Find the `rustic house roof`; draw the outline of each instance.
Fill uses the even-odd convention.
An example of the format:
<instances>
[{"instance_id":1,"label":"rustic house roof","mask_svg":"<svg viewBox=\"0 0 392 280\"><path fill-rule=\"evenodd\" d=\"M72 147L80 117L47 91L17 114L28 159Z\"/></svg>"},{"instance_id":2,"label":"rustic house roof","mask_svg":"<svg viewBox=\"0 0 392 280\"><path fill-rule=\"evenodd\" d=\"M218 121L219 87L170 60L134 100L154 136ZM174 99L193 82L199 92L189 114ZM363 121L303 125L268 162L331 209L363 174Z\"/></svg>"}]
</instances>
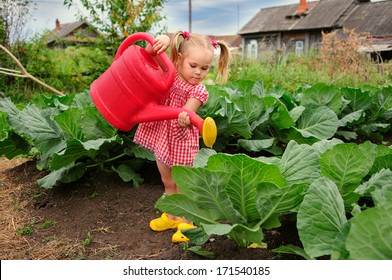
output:
<instances>
[{"instance_id":1,"label":"rustic house roof","mask_svg":"<svg viewBox=\"0 0 392 280\"><path fill-rule=\"evenodd\" d=\"M56 20L56 28L51 31L48 35L45 43L49 45L55 43L57 40L65 42L81 43L85 43L92 42L96 41L98 33L91 30L90 24L86 21L76 21L74 22L61 24Z\"/></svg>"},{"instance_id":2,"label":"rustic house roof","mask_svg":"<svg viewBox=\"0 0 392 280\"><path fill-rule=\"evenodd\" d=\"M237 33L243 35L255 33L275 32L295 30L328 29L345 28L350 29L354 29L358 32L368 32L374 36L392 36L392 22L391 17L392 5L392 1L375 2L354 0L321 0L307 3L308 11L302 16L297 14L298 8L298 4L287 5L262 9Z\"/></svg>"},{"instance_id":3,"label":"rustic house roof","mask_svg":"<svg viewBox=\"0 0 392 280\"><path fill-rule=\"evenodd\" d=\"M348 29L355 29L358 33L365 32L369 32L373 36L392 36L392 1L385 1L381 2L374 2L364 3L357 5L344 23L344 27Z\"/></svg>"},{"instance_id":4,"label":"rustic house roof","mask_svg":"<svg viewBox=\"0 0 392 280\"><path fill-rule=\"evenodd\" d=\"M305 17L301 17L301 19L292 29L299 30L317 29L332 28L340 28L351 10L350 7L355 7L355 0L321 0L323 1L316 2L312 10Z\"/></svg>"},{"instance_id":5,"label":"rustic house roof","mask_svg":"<svg viewBox=\"0 0 392 280\"><path fill-rule=\"evenodd\" d=\"M285 31L292 30L304 30L315 29L334 28L341 27L343 23L351 11L350 7L354 8L356 1L354 0L322 0L322 1L307 2L308 11L302 16L298 14L298 4L287 5L262 9L239 31L239 34Z\"/></svg>"},{"instance_id":6,"label":"rustic house roof","mask_svg":"<svg viewBox=\"0 0 392 280\"><path fill-rule=\"evenodd\" d=\"M293 4L291 5L287 5L276 7L265 8L260 10L249 22L242 27L238 34L261 33L266 32L285 31L291 29L301 20L301 16L296 16L298 7L298 4ZM308 5L308 10L307 15L313 8L316 2L309 2Z\"/></svg>"}]
</instances>

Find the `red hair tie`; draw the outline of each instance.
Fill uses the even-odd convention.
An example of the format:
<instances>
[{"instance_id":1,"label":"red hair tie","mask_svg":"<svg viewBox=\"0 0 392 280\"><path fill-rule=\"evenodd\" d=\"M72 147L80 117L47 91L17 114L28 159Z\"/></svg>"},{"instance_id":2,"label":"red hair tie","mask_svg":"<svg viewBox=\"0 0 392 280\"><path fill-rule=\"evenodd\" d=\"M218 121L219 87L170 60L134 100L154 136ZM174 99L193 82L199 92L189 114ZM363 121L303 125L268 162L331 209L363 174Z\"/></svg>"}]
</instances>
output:
<instances>
[{"instance_id":1,"label":"red hair tie","mask_svg":"<svg viewBox=\"0 0 392 280\"><path fill-rule=\"evenodd\" d=\"M211 36L210 39L210 40L214 48L216 49L218 44Z\"/></svg>"},{"instance_id":2,"label":"red hair tie","mask_svg":"<svg viewBox=\"0 0 392 280\"><path fill-rule=\"evenodd\" d=\"M188 40L190 36L190 33L186 31L183 31L182 35L184 39Z\"/></svg>"}]
</instances>

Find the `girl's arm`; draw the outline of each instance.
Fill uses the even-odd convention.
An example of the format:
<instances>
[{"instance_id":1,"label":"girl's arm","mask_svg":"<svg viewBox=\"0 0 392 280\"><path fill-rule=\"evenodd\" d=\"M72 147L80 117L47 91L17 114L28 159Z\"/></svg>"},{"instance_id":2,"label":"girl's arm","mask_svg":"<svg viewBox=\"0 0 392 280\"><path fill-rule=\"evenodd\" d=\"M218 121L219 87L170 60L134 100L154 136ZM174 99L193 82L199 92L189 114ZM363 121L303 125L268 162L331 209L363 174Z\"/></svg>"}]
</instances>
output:
<instances>
[{"instance_id":1,"label":"girl's arm","mask_svg":"<svg viewBox=\"0 0 392 280\"><path fill-rule=\"evenodd\" d=\"M202 106L202 102L199 100L195 98L190 98L183 107L183 108L196 113L197 110ZM178 125L181 127L186 128L184 127L189 127L191 124L190 118L186 112L181 112L178 117Z\"/></svg>"},{"instance_id":2,"label":"girl's arm","mask_svg":"<svg viewBox=\"0 0 392 280\"><path fill-rule=\"evenodd\" d=\"M157 61L160 67L167 70L166 67L159 57L158 54L159 54L165 51L168 47L170 43L170 39L168 36L164 35L161 35L154 39L153 44L154 45L148 44L147 47L144 49L153 56Z\"/></svg>"},{"instance_id":3,"label":"girl's arm","mask_svg":"<svg viewBox=\"0 0 392 280\"><path fill-rule=\"evenodd\" d=\"M158 37L154 39L153 44L153 45L148 44L146 48L146 51L153 55L156 55L161 53L165 51L169 47L170 43L170 38L166 35L159 35Z\"/></svg>"}]
</instances>

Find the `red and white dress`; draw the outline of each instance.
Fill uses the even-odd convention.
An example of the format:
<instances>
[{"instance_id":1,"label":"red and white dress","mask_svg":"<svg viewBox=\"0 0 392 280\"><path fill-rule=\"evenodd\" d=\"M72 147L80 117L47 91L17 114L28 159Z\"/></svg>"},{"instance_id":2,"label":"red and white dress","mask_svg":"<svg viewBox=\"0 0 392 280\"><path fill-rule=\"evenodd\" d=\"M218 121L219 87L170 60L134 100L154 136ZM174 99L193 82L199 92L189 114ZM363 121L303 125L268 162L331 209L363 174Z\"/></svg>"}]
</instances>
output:
<instances>
[{"instance_id":1,"label":"red and white dress","mask_svg":"<svg viewBox=\"0 0 392 280\"><path fill-rule=\"evenodd\" d=\"M195 157L199 150L199 131L194 125L184 128L179 127L177 119L167 120L151 122L141 123L138 127L134 137L134 142L153 152L156 159L167 166L182 165L192 166ZM158 104L174 107L183 107L189 98L195 98L199 100L204 104L208 98L208 92L203 84L192 85L182 80L176 74L172 87L170 88L168 97Z\"/></svg>"}]
</instances>

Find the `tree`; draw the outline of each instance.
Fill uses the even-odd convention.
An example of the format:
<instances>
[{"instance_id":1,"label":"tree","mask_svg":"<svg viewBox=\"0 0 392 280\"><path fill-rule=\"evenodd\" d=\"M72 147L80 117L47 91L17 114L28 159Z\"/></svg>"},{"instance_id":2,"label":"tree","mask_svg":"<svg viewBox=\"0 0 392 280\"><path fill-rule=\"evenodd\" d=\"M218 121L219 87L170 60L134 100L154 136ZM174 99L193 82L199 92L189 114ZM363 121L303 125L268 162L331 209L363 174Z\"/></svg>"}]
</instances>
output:
<instances>
[{"instance_id":1,"label":"tree","mask_svg":"<svg viewBox=\"0 0 392 280\"><path fill-rule=\"evenodd\" d=\"M85 9L90 13L90 20L105 36L106 40L109 39L107 43L117 45L127 36L136 32L148 32L155 27L159 28L158 24L164 17L160 12L166 0L80 0ZM68 5L68 7L75 5L73 0L64 0L64 5ZM157 32L162 32L164 28L160 28Z\"/></svg>"},{"instance_id":2,"label":"tree","mask_svg":"<svg viewBox=\"0 0 392 280\"><path fill-rule=\"evenodd\" d=\"M28 21L27 19L31 16L31 10L32 0L0 0L0 16L1 20L0 29L4 34L2 34L2 39L4 38L3 44L8 47L15 42L22 41L27 34L25 31L25 27Z\"/></svg>"}]
</instances>

